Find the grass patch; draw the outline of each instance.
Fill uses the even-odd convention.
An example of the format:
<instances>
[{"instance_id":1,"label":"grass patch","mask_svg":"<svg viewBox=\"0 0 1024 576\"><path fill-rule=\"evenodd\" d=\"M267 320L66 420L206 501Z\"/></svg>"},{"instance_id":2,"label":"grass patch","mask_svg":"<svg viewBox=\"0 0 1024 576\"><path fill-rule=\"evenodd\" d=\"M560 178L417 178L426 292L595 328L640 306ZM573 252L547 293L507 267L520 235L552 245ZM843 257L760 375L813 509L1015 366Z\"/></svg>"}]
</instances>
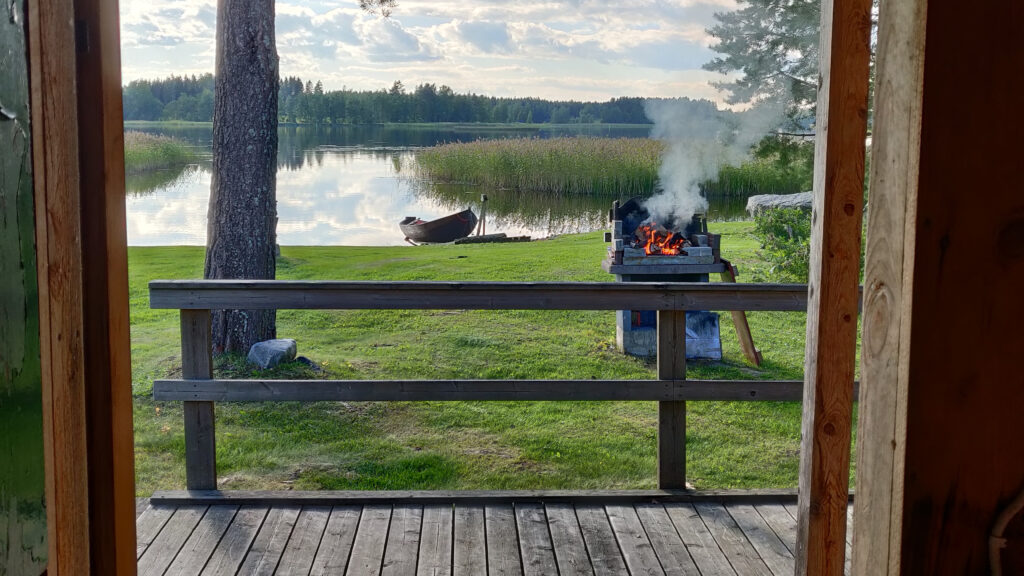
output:
<instances>
[{"instance_id":1,"label":"grass patch","mask_svg":"<svg viewBox=\"0 0 1024 576\"><path fill-rule=\"evenodd\" d=\"M654 488L657 406L651 402L491 402L355 403L217 403L217 457L223 489L310 489L343 488L406 489L479 489ZM654 377L654 363L622 355L615 350L615 321L612 311L304 311L290 310L278 314L278 335L298 339L299 353L315 361L317 371L299 362L266 372L251 370L237 357L219 359L215 372L224 377L401 379L406 378L584 378L637 379ZM605 246L599 232L521 244L402 247L283 247L277 270L279 279L408 280L610 281L599 265ZM178 312L149 309L147 282L153 279L194 278L202 276L202 247L129 248L137 486L139 494L184 486L183 426L180 402L154 403L150 394L153 379L181 373ZM692 403L688 410L688 476L698 488L771 488L796 486L801 412L799 403ZM759 370L744 362L727 314L722 314L723 363L690 363L693 378L795 379L803 375L804 313L751 313L752 334L767 360ZM713 230L724 233L723 250L740 269L744 281L762 280L767 272L759 260L751 222L713 223Z\"/></svg>"},{"instance_id":2,"label":"grass patch","mask_svg":"<svg viewBox=\"0 0 1024 576\"><path fill-rule=\"evenodd\" d=\"M127 173L136 173L166 168L179 167L195 162L199 159L199 154L192 146L176 138L137 131L126 131L124 135L125 149L125 169Z\"/></svg>"},{"instance_id":3,"label":"grass patch","mask_svg":"<svg viewBox=\"0 0 1024 576\"><path fill-rule=\"evenodd\" d=\"M548 139L532 138L499 139L447 144L420 151L417 155L417 167L421 175L438 181L470 183L505 189L541 191L570 194L603 194L616 193L630 196L650 193L653 189L663 147L662 142L644 138L612 138L569 137Z\"/></svg>"}]
</instances>

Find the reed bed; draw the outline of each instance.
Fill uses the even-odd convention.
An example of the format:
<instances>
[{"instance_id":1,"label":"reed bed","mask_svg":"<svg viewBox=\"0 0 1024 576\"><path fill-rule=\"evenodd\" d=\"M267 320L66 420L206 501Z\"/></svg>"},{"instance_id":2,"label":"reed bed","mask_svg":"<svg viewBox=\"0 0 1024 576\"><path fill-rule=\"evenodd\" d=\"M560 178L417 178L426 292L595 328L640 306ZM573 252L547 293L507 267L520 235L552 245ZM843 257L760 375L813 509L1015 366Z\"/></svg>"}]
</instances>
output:
<instances>
[{"instance_id":1,"label":"reed bed","mask_svg":"<svg viewBox=\"0 0 1024 576\"><path fill-rule=\"evenodd\" d=\"M137 173L152 170L181 166L198 161L199 155L195 148L183 141L176 138L137 131L126 131L124 135L125 147L125 168L127 173Z\"/></svg>"},{"instance_id":2,"label":"reed bed","mask_svg":"<svg viewBox=\"0 0 1024 576\"><path fill-rule=\"evenodd\" d=\"M417 172L419 176L438 181L477 184L495 188L573 194L612 194L628 196L649 194L653 191L664 145L659 141L643 138L564 137L547 139L531 138L491 140L447 144L422 150L417 155Z\"/></svg>"}]
</instances>

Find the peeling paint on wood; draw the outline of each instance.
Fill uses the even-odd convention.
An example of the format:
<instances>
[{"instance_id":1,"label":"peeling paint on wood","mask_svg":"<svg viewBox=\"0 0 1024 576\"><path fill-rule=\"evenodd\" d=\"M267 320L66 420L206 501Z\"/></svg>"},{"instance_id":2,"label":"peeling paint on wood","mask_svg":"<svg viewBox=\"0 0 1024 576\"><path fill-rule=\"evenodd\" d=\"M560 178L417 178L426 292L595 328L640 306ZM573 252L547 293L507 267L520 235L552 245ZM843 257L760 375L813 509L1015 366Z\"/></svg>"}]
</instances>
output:
<instances>
[{"instance_id":1,"label":"peeling paint on wood","mask_svg":"<svg viewBox=\"0 0 1024 576\"><path fill-rule=\"evenodd\" d=\"M33 199L28 104L29 99L23 2L6 2L6 18L0 19L0 152L0 464L0 574L38 574L45 568L47 551L39 340L38 296L35 253Z\"/></svg>"}]
</instances>

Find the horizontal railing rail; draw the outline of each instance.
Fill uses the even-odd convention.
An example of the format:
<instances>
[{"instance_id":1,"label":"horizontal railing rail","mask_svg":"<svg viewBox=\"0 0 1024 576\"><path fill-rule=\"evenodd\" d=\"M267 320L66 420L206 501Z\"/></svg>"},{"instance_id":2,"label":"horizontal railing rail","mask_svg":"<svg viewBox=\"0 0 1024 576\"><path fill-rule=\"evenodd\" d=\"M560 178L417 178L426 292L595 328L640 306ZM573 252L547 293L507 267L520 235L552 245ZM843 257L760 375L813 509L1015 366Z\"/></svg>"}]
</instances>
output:
<instances>
[{"instance_id":1,"label":"horizontal railing rail","mask_svg":"<svg viewBox=\"0 0 1024 576\"><path fill-rule=\"evenodd\" d=\"M182 379L155 380L152 393L157 401L184 401L187 487L191 490L216 490L214 402L321 401L659 401L658 448L659 488L685 488L685 430L687 401L802 401L803 381L719 380L687 380L685 354L685 310L804 311L807 305L807 286L792 284L505 282L358 282L226 280L159 280L149 283L151 308L181 310ZM321 380L213 379L211 311L221 309L373 309L420 310L443 309L484 310L657 310L658 378L650 380Z\"/></svg>"},{"instance_id":2,"label":"horizontal railing rail","mask_svg":"<svg viewBox=\"0 0 1024 576\"><path fill-rule=\"evenodd\" d=\"M161 281L150 282L150 304L155 309L432 309L523 310L690 310L803 311L807 305L807 285L790 284L648 283L576 282L380 282L192 280Z\"/></svg>"}]
</instances>

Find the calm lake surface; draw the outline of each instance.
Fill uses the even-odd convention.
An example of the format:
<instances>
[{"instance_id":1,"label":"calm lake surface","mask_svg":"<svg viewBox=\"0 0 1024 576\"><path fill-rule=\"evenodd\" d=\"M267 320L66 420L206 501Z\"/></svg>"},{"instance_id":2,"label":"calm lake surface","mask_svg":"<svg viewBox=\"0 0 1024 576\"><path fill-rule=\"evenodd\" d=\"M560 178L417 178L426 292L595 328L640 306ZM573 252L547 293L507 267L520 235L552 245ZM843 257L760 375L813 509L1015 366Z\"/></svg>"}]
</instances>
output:
<instances>
[{"instance_id":1,"label":"calm lake surface","mask_svg":"<svg viewBox=\"0 0 1024 576\"><path fill-rule=\"evenodd\" d=\"M396 245L405 243L396 223L406 216L416 216L428 220L470 207L479 215L480 194L488 194L487 231L541 237L603 229L614 196L561 196L490 189L477 186L444 184L417 179L411 168L417 149L443 143L498 138L588 135L608 137L648 137L650 127L599 125L572 127L508 129L506 127L428 126L280 127L277 184L278 216L278 242L283 245ZM127 179L128 244L132 245L205 245L207 215L211 177L208 160L184 168L129 175ZM131 126L126 129L175 136L210 154L211 126ZM743 215L743 200L711 201L710 218L726 219Z\"/></svg>"}]
</instances>

